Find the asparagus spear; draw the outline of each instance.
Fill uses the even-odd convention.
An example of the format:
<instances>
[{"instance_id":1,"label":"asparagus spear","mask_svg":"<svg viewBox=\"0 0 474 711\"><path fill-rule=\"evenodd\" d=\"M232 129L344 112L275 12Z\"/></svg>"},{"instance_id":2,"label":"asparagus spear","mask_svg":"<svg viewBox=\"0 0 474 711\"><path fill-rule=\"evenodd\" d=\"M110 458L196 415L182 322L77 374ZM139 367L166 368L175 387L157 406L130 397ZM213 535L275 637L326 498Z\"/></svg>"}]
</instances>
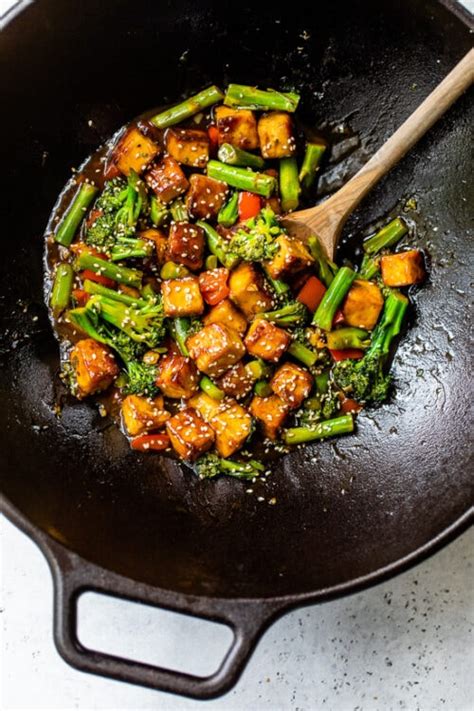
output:
<instances>
[{"instance_id":1,"label":"asparagus spear","mask_svg":"<svg viewBox=\"0 0 474 711\"><path fill-rule=\"evenodd\" d=\"M218 150L218 157L220 161L227 164L253 168L258 170L264 168L265 162L263 158L238 148L228 143L223 143Z\"/></svg>"},{"instance_id":2,"label":"asparagus spear","mask_svg":"<svg viewBox=\"0 0 474 711\"><path fill-rule=\"evenodd\" d=\"M223 94L217 86L213 85L193 96L176 105L154 116L150 121L159 128L166 128L182 121L192 116L218 102L224 98Z\"/></svg>"},{"instance_id":3,"label":"asparagus spear","mask_svg":"<svg viewBox=\"0 0 474 711\"><path fill-rule=\"evenodd\" d=\"M222 181L240 190L254 193L269 198L276 188L276 183L275 178L267 174L259 173L240 167L225 164L214 160L210 160L207 167L207 173L209 177Z\"/></svg>"},{"instance_id":4,"label":"asparagus spear","mask_svg":"<svg viewBox=\"0 0 474 711\"><path fill-rule=\"evenodd\" d=\"M216 230L204 221L200 220L195 223L202 228L206 234L208 250L215 255L220 262L228 269L233 269L239 261L238 257L229 251L227 242L218 234Z\"/></svg>"},{"instance_id":5,"label":"asparagus spear","mask_svg":"<svg viewBox=\"0 0 474 711\"><path fill-rule=\"evenodd\" d=\"M304 158L299 175L299 179L302 186L306 191L310 189L314 182L324 153L326 149L326 145L319 143L307 143Z\"/></svg>"},{"instance_id":6,"label":"asparagus spear","mask_svg":"<svg viewBox=\"0 0 474 711\"><path fill-rule=\"evenodd\" d=\"M284 440L286 444L298 444L326 438L326 437L335 436L352 432L354 429L354 420L352 414L347 414L339 417L321 422L312 427L298 427L287 429L284 434Z\"/></svg>"},{"instance_id":7,"label":"asparagus spear","mask_svg":"<svg viewBox=\"0 0 474 711\"><path fill-rule=\"evenodd\" d=\"M390 247L397 243L408 230L406 223L400 218L395 218L375 234L364 241L363 246L364 252L368 255L374 255L379 253L382 249Z\"/></svg>"},{"instance_id":8,"label":"asparagus spear","mask_svg":"<svg viewBox=\"0 0 474 711\"><path fill-rule=\"evenodd\" d=\"M289 347L287 352L308 367L313 366L316 362L318 358L317 354L313 351L302 344L296 341L294 341Z\"/></svg>"},{"instance_id":9,"label":"asparagus spear","mask_svg":"<svg viewBox=\"0 0 474 711\"><path fill-rule=\"evenodd\" d=\"M224 103L228 106L236 106L259 110L276 110L292 112L296 110L300 97L295 92L280 92L272 89L264 90L260 90L254 87L250 86L235 84L229 84L224 99Z\"/></svg>"},{"instance_id":10,"label":"asparagus spear","mask_svg":"<svg viewBox=\"0 0 474 711\"><path fill-rule=\"evenodd\" d=\"M68 306L71 295L74 276L73 267L67 263L62 263L58 265L55 276L51 293L50 307L56 316L59 315Z\"/></svg>"},{"instance_id":11,"label":"asparagus spear","mask_svg":"<svg viewBox=\"0 0 474 711\"><path fill-rule=\"evenodd\" d=\"M225 393L219 388L215 384L208 376L203 376L200 382L200 389L208 395L213 399L219 401L225 397Z\"/></svg>"},{"instance_id":12,"label":"asparagus spear","mask_svg":"<svg viewBox=\"0 0 474 711\"><path fill-rule=\"evenodd\" d=\"M343 267L338 270L336 275L325 293L313 317L313 324L327 331L331 330L333 320L336 311L356 277L356 273L348 267Z\"/></svg>"},{"instance_id":13,"label":"asparagus spear","mask_svg":"<svg viewBox=\"0 0 474 711\"><path fill-rule=\"evenodd\" d=\"M353 348L365 350L370 346L370 339L369 334L366 330L354 327L347 327L343 328L340 328L327 334L327 345L330 350L342 350L350 348Z\"/></svg>"},{"instance_id":14,"label":"asparagus spear","mask_svg":"<svg viewBox=\"0 0 474 711\"><path fill-rule=\"evenodd\" d=\"M73 200L63 217L56 230L55 239L58 243L66 247L69 247L81 222L83 219L87 210L98 191L98 188L88 182L83 182L80 187Z\"/></svg>"},{"instance_id":15,"label":"asparagus spear","mask_svg":"<svg viewBox=\"0 0 474 711\"><path fill-rule=\"evenodd\" d=\"M139 270L120 266L112 262L107 261L89 253L84 252L76 258L74 266L77 271L85 270L89 270L95 273L103 275L117 282L136 288L141 288L143 273Z\"/></svg>"},{"instance_id":16,"label":"asparagus spear","mask_svg":"<svg viewBox=\"0 0 474 711\"><path fill-rule=\"evenodd\" d=\"M177 198L179 199L174 200L170 207L171 215L174 221L179 222L183 222L188 220L188 212L184 202L181 198Z\"/></svg>"},{"instance_id":17,"label":"asparagus spear","mask_svg":"<svg viewBox=\"0 0 474 711\"><path fill-rule=\"evenodd\" d=\"M235 191L228 201L221 209L218 214L218 223L224 227L228 228L232 226L237 222L238 218L238 203L239 193Z\"/></svg>"},{"instance_id":18,"label":"asparagus spear","mask_svg":"<svg viewBox=\"0 0 474 711\"><path fill-rule=\"evenodd\" d=\"M294 211L298 206L301 190L298 175L298 170L296 158L290 157L280 159L279 178L279 184L281 205L284 212Z\"/></svg>"}]
</instances>

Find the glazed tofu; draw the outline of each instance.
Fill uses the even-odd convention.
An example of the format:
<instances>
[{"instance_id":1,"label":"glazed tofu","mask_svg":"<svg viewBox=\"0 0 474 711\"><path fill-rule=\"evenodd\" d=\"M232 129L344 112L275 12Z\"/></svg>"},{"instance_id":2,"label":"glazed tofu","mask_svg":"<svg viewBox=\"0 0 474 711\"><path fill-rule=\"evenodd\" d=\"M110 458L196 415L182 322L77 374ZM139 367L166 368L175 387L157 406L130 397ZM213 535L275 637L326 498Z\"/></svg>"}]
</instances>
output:
<instances>
[{"instance_id":1,"label":"glazed tofu","mask_svg":"<svg viewBox=\"0 0 474 711\"><path fill-rule=\"evenodd\" d=\"M169 203L188 190L189 183L179 164L170 156L165 155L159 163L155 163L146 173L144 177L146 182L150 188L163 203Z\"/></svg>"},{"instance_id":2,"label":"glazed tofu","mask_svg":"<svg viewBox=\"0 0 474 711\"><path fill-rule=\"evenodd\" d=\"M190 356L196 363L198 369L211 377L218 377L241 359L245 353L245 347L240 337L235 330L228 328L222 324L213 323L205 327L187 339L186 343Z\"/></svg>"},{"instance_id":3,"label":"glazed tofu","mask_svg":"<svg viewBox=\"0 0 474 711\"><path fill-rule=\"evenodd\" d=\"M166 424L166 429L172 445L174 449L181 458L186 460L193 461L210 449L214 441L214 431L204 420L195 409L189 407L182 410L168 420Z\"/></svg>"},{"instance_id":4,"label":"glazed tofu","mask_svg":"<svg viewBox=\"0 0 474 711\"><path fill-rule=\"evenodd\" d=\"M230 296L231 300L240 308L248 319L252 318L258 313L271 310L272 306L272 299L265 291L263 287L263 276L252 264L243 262L232 272L229 280Z\"/></svg>"},{"instance_id":5,"label":"glazed tofu","mask_svg":"<svg viewBox=\"0 0 474 711\"><path fill-rule=\"evenodd\" d=\"M298 365L291 363L284 363L276 372L270 382L273 392L277 395L291 408L298 408L308 396L313 386L313 377L307 370Z\"/></svg>"},{"instance_id":6,"label":"glazed tofu","mask_svg":"<svg viewBox=\"0 0 474 711\"><path fill-rule=\"evenodd\" d=\"M250 406L250 412L260 423L263 429L265 436L272 440L276 439L279 431L283 424L290 410L289 406L276 394L266 397L254 396Z\"/></svg>"},{"instance_id":7,"label":"glazed tofu","mask_svg":"<svg viewBox=\"0 0 474 711\"><path fill-rule=\"evenodd\" d=\"M242 362L239 362L227 371L216 381L216 385L227 394L226 395L239 399L245 397L252 389L254 380L250 376Z\"/></svg>"},{"instance_id":8,"label":"glazed tofu","mask_svg":"<svg viewBox=\"0 0 474 711\"><path fill-rule=\"evenodd\" d=\"M215 433L215 442L218 453L225 458L230 456L241 448L251 433L252 429L252 418L248 411L236 402L228 402L222 406L210 420L210 424Z\"/></svg>"},{"instance_id":9,"label":"glazed tofu","mask_svg":"<svg viewBox=\"0 0 474 711\"><path fill-rule=\"evenodd\" d=\"M194 408L207 423L210 423L211 419L217 412L221 406L221 402L215 400L201 390L195 395L189 399L188 403L190 407Z\"/></svg>"},{"instance_id":10,"label":"glazed tofu","mask_svg":"<svg viewBox=\"0 0 474 711\"><path fill-rule=\"evenodd\" d=\"M345 322L350 326L371 330L375 327L383 307L384 301L380 288L375 284L369 281L361 280L355 280L352 285L348 293L342 306Z\"/></svg>"},{"instance_id":11,"label":"glazed tofu","mask_svg":"<svg viewBox=\"0 0 474 711\"><path fill-rule=\"evenodd\" d=\"M203 130L193 129L189 129L170 128L166 131L165 138L166 148L168 153L178 162L187 166L199 168L205 168L209 158L209 138L207 132Z\"/></svg>"},{"instance_id":12,"label":"glazed tofu","mask_svg":"<svg viewBox=\"0 0 474 711\"><path fill-rule=\"evenodd\" d=\"M83 398L95 393L102 391L108 388L119 374L119 368L116 362L113 354L109 347L90 338L86 338L77 342L73 348L70 355L70 362L73 369L78 398Z\"/></svg>"},{"instance_id":13,"label":"glazed tofu","mask_svg":"<svg viewBox=\"0 0 474 711\"><path fill-rule=\"evenodd\" d=\"M402 287L420 283L425 277L425 272L422 252L417 249L384 256L381 259L381 269L383 282L386 286L395 287Z\"/></svg>"},{"instance_id":14,"label":"glazed tofu","mask_svg":"<svg viewBox=\"0 0 474 711\"><path fill-rule=\"evenodd\" d=\"M296 144L294 135L293 122L291 117L287 112L274 111L262 115L258 123L258 134L262 156L267 159L277 159L292 156L296 150Z\"/></svg>"},{"instance_id":15,"label":"glazed tofu","mask_svg":"<svg viewBox=\"0 0 474 711\"><path fill-rule=\"evenodd\" d=\"M245 345L249 353L264 360L277 363L291 343L291 337L286 331L263 319L256 319L251 325L245 338Z\"/></svg>"},{"instance_id":16,"label":"glazed tofu","mask_svg":"<svg viewBox=\"0 0 474 711\"><path fill-rule=\"evenodd\" d=\"M198 375L196 367L191 359L180 354L168 354L159 361L156 383L164 395L170 398L190 398L198 389Z\"/></svg>"},{"instance_id":17,"label":"glazed tofu","mask_svg":"<svg viewBox=\"0 0 474 711\"><path fill-rule=\"evenodd\" d=\"M157 229L153 228L149 228L140 232L138 236L142 239L146 239L151 241L155 244L156 258L159 265L164 263L166 259L166 252L167 248L168 240L165 234L161 231Z\"/></svg>"},{"instance_id":18,"label":"glazed tofu","mask_svg":"<svg viewBox=\"0 0 474 711\"><path fill-rule=\"evenodd\" d=\"M169 317L190 316L200 315L204 310L204 304L199 287L199 282L197 277L185 277L181 279L174 279L166 280L161 283L161 288L165 315Z\"/></svg>"},{"instance_id":19,"label":"glazed tofu","mask_svg":"<svg viewBox=\"0 0 474 711\"><path fill-rule=\"evenodd\" d=\"M189 215L195 219L209 220L216 219L219 212L225 201L228 190L226 184L222 182L197 173L190 175L190 186L186 198L186 205Z\"/></svg>"},{"instance_id":20,"label":"glazed tofu","mask_svg":"<svg viewBox=\"0 0 474 711\"><path fill-rule=\"evenodd\" d=\"M213 306L203 320L204 324L207 325L214 323L220 323L234 330L242 337L245 333L247 329L247 321L245 317L233 304L230 300L226 299Z\"/></svg>"},{"instance_id":21,"label":"glazed tofu","mask_svg":"<svg viewBox=\"0 0 474 711\"><path fill-rule=\"evenodd\" d=\"M218 132L218 140L219 144L228 143L245 150L254 150L258 148L259 144L256 119L252 111L245 109L235 109L222 105L216 108L214 112L215 119Z\"/></svg>"},{"instance_id":22,"label":"glazed tofu","mask_svg":"<svg viewBox=\"0 0 474 711\"><path fill-rule=\"evenodd\" d=\"M202 228L187 222L176 222L171 225L169 233L167 249L167 259L185 266L193 270L201 269L203 265L203 255L205 243L204 232Z\"/></svg>"},{"instance_id":23,"label":"glazed tofu","mask_svg":"<svg viewBox=\"0 0 474 711\"><path fill-rule=\"evenodd\" d=\"M127 431L130 436L136 436L148 431L162 428L171 415L164 407L163 397L159 396L153 399L134 395L129 395L123 400L121 410L123 423Z\"/></svg>"},{"instance_id":24,"label":"glazed tofu","mask_svg":"<svg viewBox=\"0 0 474 711\"><path fill-rule=\"evenodd\" d=\"M158 144L143 135L138 129L134 127L128 130L119 141L113 152L111 163L112 166L116 166L120 172L128 176L132 169L139 175L155 157L159 154L160 150Z\"/></svg>"},{"instance_id":25,"label":"glazed tofu","mask_svg":"<svg viewBox=\"0 0 474 711\"><path fill-rule=\"evenodd\" d=\"M297 239L291 239L285 235L281 235L275 240L279 248L274 257L270 260L266 262L266 268L271 277L275 279L286 279L298 273L312 265L315 261L303 243Z\"/></svg>"}]
</instances>

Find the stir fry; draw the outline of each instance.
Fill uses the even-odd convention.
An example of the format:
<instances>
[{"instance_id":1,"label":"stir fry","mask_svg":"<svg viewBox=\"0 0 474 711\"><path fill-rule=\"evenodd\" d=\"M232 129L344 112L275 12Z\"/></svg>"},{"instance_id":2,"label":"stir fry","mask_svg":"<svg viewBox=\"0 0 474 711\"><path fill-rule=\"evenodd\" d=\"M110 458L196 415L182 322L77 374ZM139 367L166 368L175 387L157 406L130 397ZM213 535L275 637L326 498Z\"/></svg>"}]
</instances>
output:
<instances>
[{"instance_id":1,"label":"stir fry","mask_svg":"<svg viewBox=\"0 0 474 711\"><path fill-rule=\"evenodd\" d=\"M384 402L391 392L390 359L410 303L402 289L424 281L424 255L417 249L400 249L398 245L408 230L403 218L396 217L363 242L361 263L337 265L327 258L315 234L305 243L286 234L279 217L310 201L327 145L324 140L307 140L294 120L299 101L298 94L231 84L224 95L215 85L165 111L130 124L95 157L93 176L87 166L76 176L74 197L60 203L48 249L52 281L49 304L65 352L63 378L76 398L108 395L132 449L142 452L172 452L194 466L202 478L223 474L251 480L267 468L252 452L255 440L281 452L302 444L353 432L355 415L364 407Z\"/></svg>"}]
</instances>

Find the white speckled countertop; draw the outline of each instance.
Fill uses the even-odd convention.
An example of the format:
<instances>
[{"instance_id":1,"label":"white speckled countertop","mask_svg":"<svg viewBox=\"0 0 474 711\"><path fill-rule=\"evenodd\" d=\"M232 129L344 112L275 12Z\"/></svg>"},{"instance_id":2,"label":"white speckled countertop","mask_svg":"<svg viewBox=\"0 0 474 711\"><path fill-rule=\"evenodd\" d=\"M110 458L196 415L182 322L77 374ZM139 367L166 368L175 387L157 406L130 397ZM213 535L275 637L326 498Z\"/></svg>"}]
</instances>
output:
<instances>
[{"instance_id":1,"label":"white speckled countertop","mask_svg":"<svg viewBox=\"0 0 474 711\"><path fill-rule=\"evenodd\" d=\"M227 696L204 704L211 711L317 711L371 711L404 709L408 711L471 711L474 707L473 666L474 577L473 562L474 536L472 529L433 557L404 574L374 588L343 599L291 612L268 629L238 684ZM162 711L185 711L205 708L201 703L77 672L62 661L52 641L52 583L47 563L36 546L4 518L0 518L0 709L158 709ZM204 674L217 666L229 641L229 631L171 614L109 600L95 599L81 608L81 639L104 650L128 652L132 657ZM0 0L0 14L11 4L11 0ZM465 0L464 4L474 13L474 0Z\"/></svg>"}]
</instances>

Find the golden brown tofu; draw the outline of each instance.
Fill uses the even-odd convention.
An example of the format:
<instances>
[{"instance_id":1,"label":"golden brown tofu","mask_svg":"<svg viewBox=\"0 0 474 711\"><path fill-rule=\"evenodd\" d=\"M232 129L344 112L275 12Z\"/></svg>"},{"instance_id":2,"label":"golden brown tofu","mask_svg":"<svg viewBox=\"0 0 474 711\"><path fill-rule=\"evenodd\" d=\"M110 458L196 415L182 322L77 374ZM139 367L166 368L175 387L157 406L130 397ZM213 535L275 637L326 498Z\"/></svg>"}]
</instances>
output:
<instances>
[{"instance_id":1,"label":"golden brown tofu","mask_svg":"<svg viewBox=\"0 0 474 711\"><path fill-rule=\"evenodd\" d=\"M262 156L267 159L277 159L292 156L296 150L296 143L294 135L293 122L291 117L287 112L274 111L262 115L258 123L258 134Z\"/></svg>"},{"instance_id":2,"label":"golden brown tofu","mask_svg":"<svg viewBox=\"0 0 474 711\"><path fill-rule=\"evenodd\" d=\"M227 185L222 182L194 172L190 177L190 185L189 190L186 196L186 206L189 214L192 218L205 220L216 219L219 212L225 201L228 190Z\"/></svg>"},{"instance_id":3,"label":"golden brown tofu","mask_svg":"<svg viewBox=\"0 0 474 711\"><path fill-rule=\"evenodd\" d=\"M266 262L266 268L271 277L275 279L286 279L311 266L315 261L303 243L297 239L291 239L285 235L281 235L275 240L279 248L274 257L270 260Z\"/></svg>"},{"instance_id":4,"label":"golden brown tofu","mask_svg":"<svg viewBox=\"0 0 474 711\"><path fill-rule=\"evenodd\" d=\"M184 356L179 354L170 354L163 357L159 362L156 383L164 395L170 398L190 398L198 389L198 375L196 367L190 358Z\"/></svg>"},{"instance_id":5,"label":"golden brown tofu","mask_svg":"<svg viewBox=\"0 0 474 711\"><path fill-rule=\"evenodd\" d=\"M286 331L276 326L270 322L260 318L252 322L245 338L245 345L249 353L264 360L277 363L291 343L291 337Z\"/></svg>"},{"instance_id":6,"label":"golden brown tofu","mask_svg":"<svg viewBox=\"0 0 474 711\"><path fill-rule=\"evenodd\" d=\"M240 337L236 331L221 324L213 323L205 327L187 339L186 343L190 356L196 363L198 369L211 377L218 377L242 358L245 353L245 347Z\"/></svg>"},{"instance_id":7,"label":"golden brown tofu","mask_svg":"<svg viewBox=\"0 0 474 711\"><path fill-rule=\"evenodd\" d=\"M157 229L153 228L149 228L140 232L138 236L142 239L147 239L153 242L155 246L157 262L161 265L166 261L166 252L168 241L166 235L161 231Z\"/></svg>"},{"instance_id":8,"label":"golden brown tofu","mask_svg":"<svg viewBox=\"0 0 474 711\"><path fill-rule=\"evenodd\" d=\"M384 302L383 296L379 287L375 284L371 282L363 280L355 280L352 285L346 297L342 307L345 321L349 326L357 327L370 330L374 328L379 318Z\"/></svg>"},{"instance_id":9,"label":"golden brown tofu","mask_svg":"<svg viewBox=\"0 0 474 711\"><path fill-rule=\"evenodd\" d=\"M284 363L276 372L270 382L273 392L277 395L291 408L298 408L308 396L313 386L314 381L312 375L305 369L298 365L291 363Z\"/></svg>"},{"instance_id":10,"label":"golden brown tofu","mask_svg":"<svg viewBox=\"0 0 474 711\"><path fill-rule=\"evenodd\" d=\"M183 459L193 461L205 452L210 449L214 441L214 432L212 429L193 408L189 407L182 410L168 420L166 424L166 429L172 445L179 456Z\"/></svg>"},{"instance_id":11,"label":"golden brown tofu","mask_svg":"<svg viewBox=\"0 0 474 711\"><path fill-rule=\"evenodd\" d=\"M237 399L243 398L252 390L253 384L253 380L248 373L242 362L239 362L227 371L216 381L216 385L228 395Z\"/></svg>"},{"instance_id":12,"label":"golden brown tofu","mask_svg":"<svg viewBox=\"0 0 474 711\"><path fill-rule=\"evenodd\" d=\"M245 317L233 304L230 300L225 299L220 302L211 308L204 318L203 321L206 326L212 323L220 323L228 327L233 329L242 337L245 333L247 329L247 321Z\"/></svg>"},{"instance_id":13,"label":"golden brown tofu","mask_svg":"<svg viewBox=\"0 0 474 711\"><path fill-rule=\"evenodd\" d=\"M177 161L182 164L192 167L201 168L205 168L209 158L209 138L206 131L197 129L190 129L170 128L166 131L165 138L167 152Z\"/></svg>"},{"instance_id":14,"label":"golden brown tofu","mask_svg":"<svg viewBox=\"0 0 474 711\"><path fill-rule=\"evenodd\" d=\"M236 402L225 402L219 409L209 422L215 433L215 440L218 453L225 458L230 456L242 447L252 431L252 417L246 409Z\"/></svg>"},{"instance_id":15,"label":"golden brown tofu","mask_svg":"<svg viewBox=\"0 0 474 711\"><path fill-rule=\"evenodd\" d=\"M171 225L169 233L167 253L167 259L185 266L193 270L201 269L203 265L203 255L205 243L204 232L202 228L187 222L176 222Z\"/></svg>"},{"instance_id":16,"label":"golden brown tofu","mask_svg":"<svg viewBox=\"0 0 474 711\"><path fill-rule=\"evenodd\" d=\"M210 423L211 419L217 412L221 406L221 402L215 400L201 390L195 395L189 399L188 404L190 407L194 408L207 423Z\"/></svg>"},{"instance_id":17,"label":"golden brown tofu","mask_svg":"<svg viewBox=\"0 0 474 711\"><path fill-rule=\"evenodd\" d=\"M164 311L166 316L170 317L189 316L200 315L204 310L204 304L199 287L199 282L197 277L185 277L181 279L174 279L164 280L161 284Z\"/></svg>"},{"instance_id":18,"label":"golden brown tofu","mask_svg":"<svg viewBox=\"0 0 474 711\"><path fill-rule=\"evenodd\" d=\"M254 396L250 405L250 412L262 425L265 436L273 440L277 438L279 430L282 426L290 410L289 406L276 394L266 397Z\"/></svg>"},{"instance_id":19,"label":"golden brown tofu","mask_svg":"<svg viewBox=\"0 0 474 711\"><path fill-rule=\"evenodd\" d=\"M252 111L245 109L235 109L222 105L216 108L214 112L218 134L218 140L219 144L228 143L245 150L254 150L258 148L259 144L256 119Z\"/></svg>"},{"instance_id":20,"label":"golden brown tofu","mask_svg":"<svg viewBox=\"0 0 474 711\"><path fill-rule=\"evenodd\" d=\"M73 348L70 355L70 362L73 369L78 398L83 398L106 389L110 386L119 373L119 368L115 360L114 355L108 346L100 343L91 338L86 338L77 342Z\"/></svg>"},{"instance_id":21,"label":"golden brown tofu","mask_svg":"<svg viewBox=\"0 0 474 711\"><path fill-rule=\"evenodd\" d=\"M188 189L189 183L179 164L171 156L165 155L161 161L153 165L147 172L144 177L146 182L150 188L163 203L169 203L182 194Z\"/></svg>"},{"instance_id":22,"label":"golden brown tofu","mask_svg":"<svg viewBox=\"0 0 474 711\"><path fill-rule=\"evenodd\" d=\"M271 298L265 291L263 287L263 277L259 271L250 263L243 262L232 271L229 279L230 297L233 302L240 308L248 319L252 318L258 313L271 310L273 304Z\"/></svg>"},{"instance_id":23,"label":"golden brown tofu","mask_svg":"<svg viewBox=\"0 0 474 711\"><path fill-rule=\"evenodd\" d=\"M383 282L386 286L395 287L402 287L420 283L425 277L425 272L422 251L414 249L407 251L381 257L381 269Z\"/></svg>"},{"instance_id":24,"label":"golden brown tofu","mask_svg":"<svg viewBox=\"0 0 474 711\"><path fill-rule=\"evenodd\" d=\"M121 409L124 426L130 436L136 436L148 431L159 429L164 426L171 414L164 408L163 396L158 396L154 399L133 395L129 395L123 400Z\"/></svg>"},{"instance_id":25,"label":"golden brown tofu","mask_svg":"<svg viewBox=\"0 0 474 711\"><path fill-rule=\"evenodd\" d=\"M160 150L158 144L143 135L137 128L133 127L124 134L115 148L112 157L111 164L119 169L123 174L128 176L132 169L139 174L143 171L152 160L159 154Z\"/></svg>"}]
</instances>

